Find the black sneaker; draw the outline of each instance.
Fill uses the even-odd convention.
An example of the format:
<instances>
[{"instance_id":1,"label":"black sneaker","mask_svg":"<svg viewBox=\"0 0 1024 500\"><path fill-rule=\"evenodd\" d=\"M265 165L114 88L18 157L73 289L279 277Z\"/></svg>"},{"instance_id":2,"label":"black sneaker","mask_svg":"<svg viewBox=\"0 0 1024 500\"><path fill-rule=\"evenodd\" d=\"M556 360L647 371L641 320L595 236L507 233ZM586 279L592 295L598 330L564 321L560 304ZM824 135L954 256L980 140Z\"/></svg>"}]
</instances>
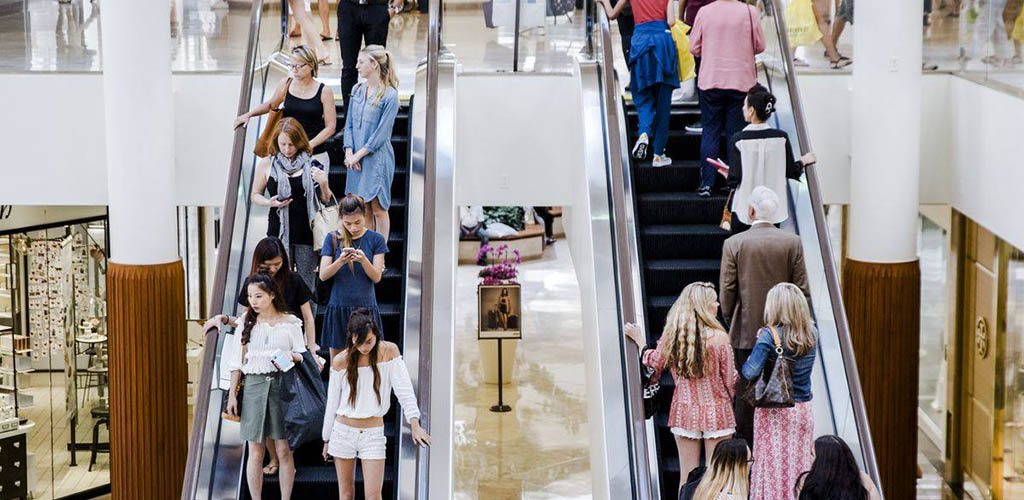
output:
<instances>
[{"instance_id":1,"label":"black sneaker","mask_svg":"<svg viewBox=\"0 0 1024 500\"><path fill-rule=\"evenodd\" d=\"M711 197L711 188L708 186L701 186L697 191L697 195L702 198L707 198Z\"/></svg>"}]
</instances>

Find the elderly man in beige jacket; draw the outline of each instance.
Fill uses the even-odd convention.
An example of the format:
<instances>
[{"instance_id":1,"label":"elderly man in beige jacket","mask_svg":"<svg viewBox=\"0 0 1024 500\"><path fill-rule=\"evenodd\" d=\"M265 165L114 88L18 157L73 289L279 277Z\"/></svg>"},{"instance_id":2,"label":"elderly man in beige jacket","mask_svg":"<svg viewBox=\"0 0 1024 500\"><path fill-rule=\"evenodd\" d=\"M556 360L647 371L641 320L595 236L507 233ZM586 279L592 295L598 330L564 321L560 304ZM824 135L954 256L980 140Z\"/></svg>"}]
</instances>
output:
<instances>
[{"instance_id":1,"label":"elderly man in beige jacket","mask_svg":"<svg viewBox=\"0 0 1024 500\"><path fill-rule=\"evenodd\" d=\"M723 246L720 280L721 309L729 331L736 366L739 371L749 356L756 341L758 330L764 326L764 306L768 291L778 283L787 282L796 284L810 300L807 283L801 239L797 235L780 229L770 222L781 202L778 194L765 186L757 186L748 197L749 217L753 222L750 229L727 239ZM741 378L735 393L734 409L737 425L735 437L746 439L748 443L753 443L753 409L741 397L748 383Z\"/></svg>"}]
</instances>

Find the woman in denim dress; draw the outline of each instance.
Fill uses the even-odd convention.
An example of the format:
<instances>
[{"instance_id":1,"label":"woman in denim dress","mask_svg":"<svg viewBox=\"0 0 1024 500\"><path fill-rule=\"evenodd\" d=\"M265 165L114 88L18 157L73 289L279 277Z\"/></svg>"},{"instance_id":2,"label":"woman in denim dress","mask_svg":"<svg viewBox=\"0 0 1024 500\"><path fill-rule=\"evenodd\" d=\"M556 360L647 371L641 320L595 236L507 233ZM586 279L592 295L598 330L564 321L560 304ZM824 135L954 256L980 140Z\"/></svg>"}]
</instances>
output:
<instances>
[{"instance_id":1,"label":"woman in denim dress","mask_svg":"<svg viewBox=\"0 0 1024 500\"><path fill-rule=\"evenodd\" d=\"M399 106L397 87L398 81L392 57L381 45L369 45L360 52L357 62L357 69L363 81L355 86L347 108L344 134L345 162L348 172L345 190L346 194L354 194L366 201L370 208L367 218L367 224L387 240L390 230L388 211L391 201L391 187L395 170L395 156L391 140L392 130Z\"/></svg>"}]
</instances>

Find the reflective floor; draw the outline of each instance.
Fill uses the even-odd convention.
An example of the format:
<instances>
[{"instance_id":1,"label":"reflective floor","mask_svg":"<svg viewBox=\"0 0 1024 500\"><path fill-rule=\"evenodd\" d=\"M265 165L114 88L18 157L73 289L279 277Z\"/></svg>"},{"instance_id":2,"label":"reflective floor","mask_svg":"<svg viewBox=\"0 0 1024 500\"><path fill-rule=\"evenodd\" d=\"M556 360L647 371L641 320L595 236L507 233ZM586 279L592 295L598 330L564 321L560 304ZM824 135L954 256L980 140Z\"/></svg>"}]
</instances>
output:
<instances>
[{"instance_id":1,"label":"reflective floor","mask_svg":"<svg viewBox=\"0 0 1024 500\"><path fill-rule=\"evenodd\" d=\"M482 383L481 356L497 348L494 340L477 341L476 325L478 266L460 266L457 277L456 294L454 477L455 499L590 498L591 491L586 404L585 373L582 348L580 294L566 242L561 240L547 249L543 260L524 263L519 268L523 294L523 338L515 349L513 382L505 385L503 400L513 408L510 413L494 413L488 410L498 399L497 385ZM507 348L513 343L504 341Z\"/></svg>"}]
</instances>

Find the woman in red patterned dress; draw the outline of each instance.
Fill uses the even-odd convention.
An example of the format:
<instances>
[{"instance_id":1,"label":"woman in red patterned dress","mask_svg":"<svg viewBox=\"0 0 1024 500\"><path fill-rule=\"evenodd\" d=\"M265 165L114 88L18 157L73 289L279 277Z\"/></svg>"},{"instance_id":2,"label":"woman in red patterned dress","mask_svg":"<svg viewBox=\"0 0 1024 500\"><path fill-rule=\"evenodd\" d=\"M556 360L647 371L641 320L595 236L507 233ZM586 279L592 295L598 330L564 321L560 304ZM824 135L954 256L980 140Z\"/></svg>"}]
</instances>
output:
<instances>
[{"instance_id":1,"label":"woman in red patterned dress","mask_svg":"<svg viewBox=\"0 0 1024 500\"><path fill-rule=\"evenodd\" d=\"M669 311L662 335L655 349L645 347L641 355L642 363L656 370L670 369L675 383L669 418L670 429L675 438L680 464L680 488L691 470L699 464L701 440L704 441L706 456L711 457L718 442L734 435L736 425L732 405L734 389L738 378L728 334L717 319L718 296L712 283L700 282L687 285ZM640 346L644 346L640 330L634 325L626 324L626 335Z\"/></svg>"}]
</instances>

